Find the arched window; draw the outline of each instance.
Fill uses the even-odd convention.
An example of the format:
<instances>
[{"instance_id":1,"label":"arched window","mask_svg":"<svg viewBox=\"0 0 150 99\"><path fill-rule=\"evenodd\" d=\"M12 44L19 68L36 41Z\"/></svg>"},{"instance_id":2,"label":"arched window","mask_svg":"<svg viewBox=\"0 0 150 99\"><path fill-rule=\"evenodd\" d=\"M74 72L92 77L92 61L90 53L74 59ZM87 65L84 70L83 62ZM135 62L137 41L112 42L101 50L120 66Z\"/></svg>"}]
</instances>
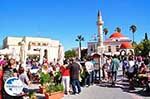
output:
<instances>
[{"instance_id":1,"label":"arched window","mask_svg":"<svg viewBox=\"0 0 150 99\"><path fill-rule=\"evenodd\" d=\"M90 50L93 51L93 47L92 46Z\"/></svg>"},{"instance_id":2,"label":"arched window","mask_svg":"<svg viewBox=\"0 0 150 99\"><path fill-rule=\"evenodd\" d=\"M44 51L44 58L48 59L47 58L47 55L48 53L46 49Z\"/></svg>"}]
</instances>

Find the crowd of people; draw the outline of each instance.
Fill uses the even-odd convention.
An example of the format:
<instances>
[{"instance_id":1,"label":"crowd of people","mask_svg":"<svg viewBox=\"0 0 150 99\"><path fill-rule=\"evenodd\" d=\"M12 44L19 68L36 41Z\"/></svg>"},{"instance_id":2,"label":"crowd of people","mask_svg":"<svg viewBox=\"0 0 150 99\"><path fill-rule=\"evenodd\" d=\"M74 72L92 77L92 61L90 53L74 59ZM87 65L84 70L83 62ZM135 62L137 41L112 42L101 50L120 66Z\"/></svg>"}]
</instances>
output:
<instances>
[{"instance_id":1,"label":"crowd of people","mask_svg":"<svg viewBox=\"0 0 150 99\"><path fill-rule=\"evenodd\" d=\"M135 89L135 86L140 85L144 87L144 86L148 86L147 87L149 91L149 85L148 87L149 79L149 75L150 61L150 57L148 56L144 57L138 56L128 55L130 56L121 57L114 55L113 57L109 56L104 59L106 60L102 67L103 75L104 76L102 76L104 80L110 82L110 81L112 82L112 86L114 86L117 79L118 68L120 67L122 68L122 72L123 78L127 78L129 81L129 89Z\"/></svg>"},{"instance_id":2,"label":"crowd of people","mask_svg":"<svg viewBox=\"0 0 150 99\"><path fill-rule=\"evenodd\" d=\"M64 60L64 64L60 65L58 61L55 61L48 63L47 59L43 59L43 64L41 64L35 59L27 59L27 63L24 67L20 62L17 62L13 57L9 59L5 57L0 57L0 62L1 70L3 70L3 85L7 79L11 77L17 77L23 82L26 87L24 89L22 94L28 93L28 88L30 84L36 81L40 80L38 75L36 75L39 70L40 70L45 73L49 73L52 77L55 73L56 72L60 72L61 76L61 80L57 83L62 83L64 87L64 93L68 95L71 94L80 94L81 90L81 86L84 87L88 87L100 81L104 81L109 83L113 86L115 86L117 79L117 75L119 67L122 67L122 76L128 78L129 82L129 89L134 89L135 85L135 82L143 86L148 86L149 77L147 76L149 72L150 62L150 57L142 57L140 56L136 57L132 55L123 57L120 58L120 57L116 55L112 56L108 56L104 55L102 61L101 60L102 64L101 67L98 62L92 57L88 57L81 62L79 59L75 59L73 58ZM2 89L4 98L2 99L20 99L22 96L17 97L11 96L6 93L4 89Z\"/></svg>"},{"instance_id":3,"label":"crowd of people","mask_svg":"<svg viewBox=\"0 0 150 99\"><path fill-rule=\"evenodd\" d=\"M0 71L4 72L3 73L0 78L1 80L1 84L0 88L1 95L3 98L1 99L22 99L23 96L28 94L29 92L29 88L31 84L36 82L39 83L39 73L38 73L39 71L46 72L51 72L51 74L54 70L54 68L56 69L60 67L59 63L57 61L53 61L53 64L52 62L50 63L47 62L47 59L45 59L43 60L43 64L39 64L41 63L36 58L34 59L28 58L26 63L25 65L23 64L19 61L17 61L15 57L9 57L11 58L0 56ZM20 79L23 83L24 88L23 89L22 93L19 94L21 95L16 96L12 96L7 93L4 88L4 85L7 79L12 77L16 77ZM47 67L47 69L44 68Z\"/></svg>"}]
</instances>

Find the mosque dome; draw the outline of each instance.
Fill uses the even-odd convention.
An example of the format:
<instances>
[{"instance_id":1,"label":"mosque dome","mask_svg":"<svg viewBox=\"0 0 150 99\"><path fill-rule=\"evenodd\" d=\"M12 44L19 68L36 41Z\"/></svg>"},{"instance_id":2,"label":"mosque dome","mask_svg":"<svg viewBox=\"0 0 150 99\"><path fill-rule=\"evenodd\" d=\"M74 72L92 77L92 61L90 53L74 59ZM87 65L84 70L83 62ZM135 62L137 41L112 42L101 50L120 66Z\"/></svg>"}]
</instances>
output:
<instances>
[{"instance_id":1,"label":"mosque dome","mask_svg":"<svg viewBox=\"0 0 150 99\"><path fill-rule=\"evenodd\" d=\"M109 38L117 38L126 37L124 35L118 32L116 32L112 34Z\"/></svg>"},{"instance_id":2,"label":"mosque dome","mask_svg":"<svg viewBox=\"0 0 150 99\"><path fill-rule=\"evenodd\" d=\"M120 47L120 49L131 49L132 47L131 43L129 42L123 42Z\"/></svg>"}]
</instances>

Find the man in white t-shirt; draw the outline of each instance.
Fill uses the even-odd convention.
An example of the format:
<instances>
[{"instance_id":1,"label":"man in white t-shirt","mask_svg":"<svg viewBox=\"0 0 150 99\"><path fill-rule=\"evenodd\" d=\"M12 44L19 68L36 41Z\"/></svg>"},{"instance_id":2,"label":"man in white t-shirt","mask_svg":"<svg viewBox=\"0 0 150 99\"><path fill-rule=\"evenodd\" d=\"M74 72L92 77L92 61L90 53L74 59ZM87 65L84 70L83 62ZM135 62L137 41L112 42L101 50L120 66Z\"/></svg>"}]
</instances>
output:
<instances>
[{"instance_id":1,"label":"man in white t-shirt","mask_svg":"<svg viewBox=\"0 0 150 99\"><path fill-rule=\"evenodd\" d=\"M90 58L89 57L85 63L86 72L85 85L91 86L90 85L92 82L93 84L93 76L94 66Z\"/></svg>"}]
</instances>

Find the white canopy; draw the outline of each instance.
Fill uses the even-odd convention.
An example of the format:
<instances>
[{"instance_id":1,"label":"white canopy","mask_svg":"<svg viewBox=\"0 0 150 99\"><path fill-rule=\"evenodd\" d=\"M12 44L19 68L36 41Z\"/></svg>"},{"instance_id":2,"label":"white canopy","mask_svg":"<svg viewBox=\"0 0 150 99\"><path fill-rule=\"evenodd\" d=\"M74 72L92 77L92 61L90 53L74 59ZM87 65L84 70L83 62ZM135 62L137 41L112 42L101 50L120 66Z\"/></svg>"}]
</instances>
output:
<instances>
[{"instance_id":1,"label":"white canopy","mask_svg":"<svg viewBox=\"0 0 150 99\"><path fill-rule=\"evenodd\" d=\"M27 50L27 55L40 55L40 52L39 51L35 51L29 50L28 52Z\"/></svg>"},{"instance_id":2,"label":"white canopy","mask_svg":"<svg viewBox=\"0 0 150 99\"><path fill-rule=\"evenodd\" d=\"M12 54L13 51L6 48L1 50L0 51L0 55L8 55Z\"/></svg>"}]
</instances>

